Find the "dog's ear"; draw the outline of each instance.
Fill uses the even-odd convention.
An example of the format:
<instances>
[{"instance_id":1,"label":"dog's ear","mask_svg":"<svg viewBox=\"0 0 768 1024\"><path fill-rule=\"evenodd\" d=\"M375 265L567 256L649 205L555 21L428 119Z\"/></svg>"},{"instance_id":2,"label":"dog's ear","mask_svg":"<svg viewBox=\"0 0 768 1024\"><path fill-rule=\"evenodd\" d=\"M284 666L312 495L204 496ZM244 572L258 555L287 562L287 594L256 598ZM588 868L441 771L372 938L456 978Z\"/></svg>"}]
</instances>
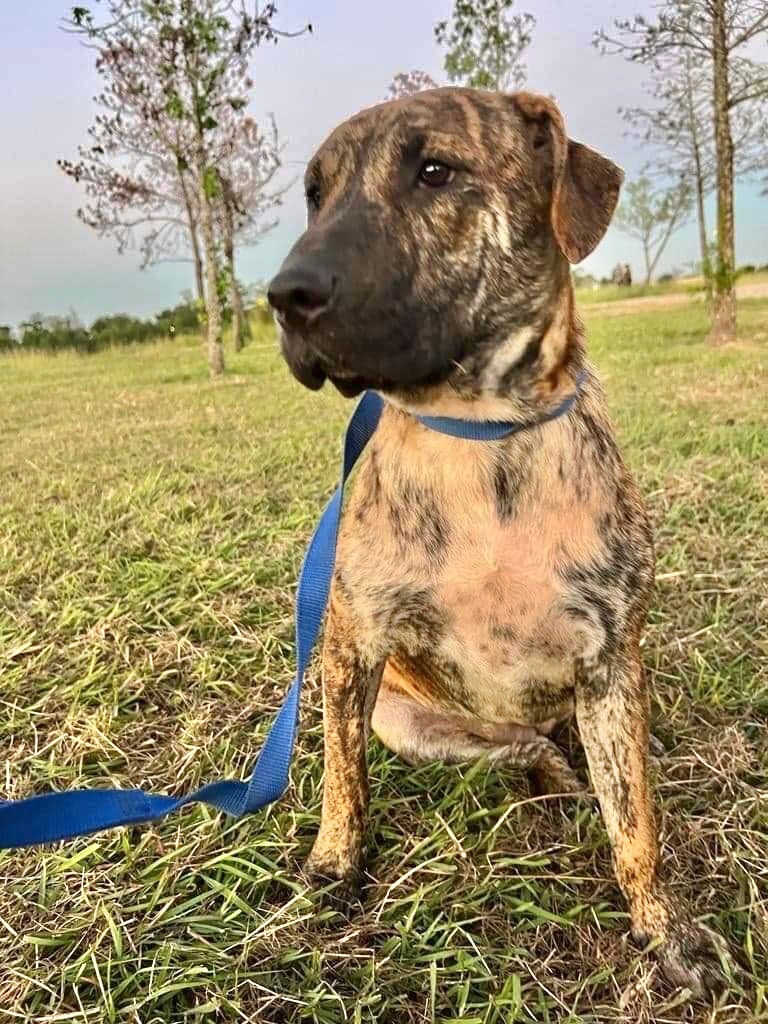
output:
<instances>
[{"instance_id":1,"label":"dog's ear","mask_svg":"<svg viewBox=\"0 0 768 1024\"><path fill-rule=\"evenodd\" d=\"M563 118L555 103L543 95L521 92L511 97L522 116L529 134L535 160L540 163L539 174L550 190L550 212L553 231L562 252L571 263L579 262L592 252L605 233L615 209L624 175L618 166L599 153L567 137Z\"/></svg>"}]
</instances>

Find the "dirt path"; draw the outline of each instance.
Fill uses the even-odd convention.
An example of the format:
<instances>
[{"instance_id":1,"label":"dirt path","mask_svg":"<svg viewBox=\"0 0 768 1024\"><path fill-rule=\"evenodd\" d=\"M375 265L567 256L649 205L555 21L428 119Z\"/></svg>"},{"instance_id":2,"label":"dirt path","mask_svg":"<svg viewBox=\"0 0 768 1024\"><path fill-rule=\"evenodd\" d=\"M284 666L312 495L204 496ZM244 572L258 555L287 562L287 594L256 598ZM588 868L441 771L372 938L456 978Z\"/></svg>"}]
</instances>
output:
<instances>
[{"instance_id":1,"label":"dirt path","mask_svg":"<svg viewBox=\"0 0 768 1024\"><path fill-rule=\"evenodd\" d=\"M682 292L656 296L650 296L604 302L579 304L577 300L577 307L582 314L597 312L603 315L624 315L696 302L703 301L703 293L686 293ZM768 298L768 282L757 282L737 285L736 290L738 298Z\"/></svg>"}]
</instances>

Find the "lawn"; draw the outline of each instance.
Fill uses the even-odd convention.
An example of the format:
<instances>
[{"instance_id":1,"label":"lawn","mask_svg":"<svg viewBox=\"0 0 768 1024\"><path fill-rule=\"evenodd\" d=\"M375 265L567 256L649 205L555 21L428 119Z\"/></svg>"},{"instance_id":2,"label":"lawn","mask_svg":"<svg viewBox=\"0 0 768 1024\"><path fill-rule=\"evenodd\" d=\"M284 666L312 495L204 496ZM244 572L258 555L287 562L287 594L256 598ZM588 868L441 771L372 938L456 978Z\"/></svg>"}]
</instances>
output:
<instances>
[{"instance_id":1,"label":"lawn","mask_svg":"<svg viewBox=\"0 0 768 1024\"><path fill-rule=\"evenodd\" d=\"M704 280L700 277L675 278L663 281L657 281L647 284L637 281L629 286L620 286L613 284L600 284L593 287L585 287L577 289L577 301L584 306L593 304L654 296L661 296L682 293L703 297L704 289ZM768 282L768 269L738 274L737 282L738 286L764 284Z\"/></svg>"},{"instance_id":2,"label":"lawn","mask_svg":"<svg viewBox=\"0 0 768 1024\"><path fill-rule=\"evenodd\" d=\"M704 289L702 278L676 278L668 281L645 284L639 281L627 286L621 286L614 284L597 284L592 287L582 287L577 289L576 294L578 303L584 306L593 304L654 296L662 296L671 294L686 293L692 295L703 295Z\"/></svg>"},{"instance_id":3,"label":"lawn","mask_svg":"<svg viewBox=\"0 0 768 1024\"><path fill-rule=\"evenodd\" d=\"M278 806L236 823L195 806L149 829L121 829L46 849L0 854L0 1021L183 1024L187 1022L459 1022L768 1021L768 322L768 301L741 303L741 341L720 351L704 345L704 312L698 305L621 318L586 317L594 359L602 372L622 441L652 510L658 544L658 588L643 652L654 686L653 728L667 752L652 764L662 810L664 857L681 896L726 937L740 969L735 987L717 1011L691 1011L626 940L627 918L612 878L606 835L590 801L562 805L532 796L522 775L480 765L410 769L372 741L372 853L364 909L347 921L306 888L299 872L319 820L322 742L317 678L309 680L291 792ZM220 383L209 383L197 339L78 356L1 358L0 663L2 678L1 749L4 794L14 798L53 786L137 785L177 793L216 777L246 775L292 673L292 600L304 544L337 475L339 439L350 406L326 390L311 395L292 382L265 327Z\"/></svg>"}]
</instances>

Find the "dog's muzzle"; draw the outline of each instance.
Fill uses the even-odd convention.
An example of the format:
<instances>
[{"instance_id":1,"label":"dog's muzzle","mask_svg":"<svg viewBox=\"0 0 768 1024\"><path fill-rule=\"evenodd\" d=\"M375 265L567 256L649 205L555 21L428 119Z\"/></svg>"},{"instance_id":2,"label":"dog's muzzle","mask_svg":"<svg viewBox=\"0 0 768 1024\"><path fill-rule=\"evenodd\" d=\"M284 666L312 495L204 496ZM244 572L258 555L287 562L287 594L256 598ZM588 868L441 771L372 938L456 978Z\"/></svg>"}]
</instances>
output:
<instances>
[{"instance_id":1,"label":"dog's muzzle","mask_svg":"<svg viewBox=\"0 0 768 1024\"><path fill-rule=\"evenodd\" d=\"M280 324L287 329L304 330L330 309L333 301L336 283L335 277L323 267L304 263L300 265L281 270L271 282L268 289L267 296L270 303L275 310Z\"/></svg>"},{"instance_id":2,"label":"dog's muzzle","mask_svg":"<svg viewBox=\"0 0 768 1024\"><path fill-rule=\"evenodd\" d=\"M276 320L282 329L281 345L284 356L296 378L304 385L313 390L319 389L327 377L345 397L355 396L367 387L367 381L362 377L341 371L327 355L322 354L312 342L315 327L328 314L332 314L337 291L337 277L322 266L309 263L302 263L282 269L268 286L267 298L275 311Z\"/></svg>"},{"instance_id":3,"label":"dog's muzzle","mask_svg":"<svg viewBox=\"0 0 768 1024\"><path fill-rule=\"evenodd\" d=\"M303 385L316 391L327 379L347 398L369 389L388 391L446 380L462 355L464 340L456 329L455 319L442 315L440 309L413 295L412 266L379 221L364 211L353 216L354 210L332 220L329 226L312 227L300 238L269 285L266 293L281 330L281 351L293 375Z\"/></svg>"}]
</instances>

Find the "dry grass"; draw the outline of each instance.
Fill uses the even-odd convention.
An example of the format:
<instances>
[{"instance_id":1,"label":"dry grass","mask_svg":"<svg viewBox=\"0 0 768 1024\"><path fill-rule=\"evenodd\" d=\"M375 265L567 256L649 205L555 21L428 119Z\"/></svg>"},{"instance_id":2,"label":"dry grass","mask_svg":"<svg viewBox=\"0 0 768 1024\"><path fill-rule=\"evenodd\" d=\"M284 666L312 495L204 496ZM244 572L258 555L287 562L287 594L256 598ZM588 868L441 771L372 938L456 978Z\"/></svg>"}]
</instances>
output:
<instances>
[{"instance_id":1,"label":"dry grass","mask_svg":"<svg viewBox=\"0 0 768 1024\"><path fill-rule=\"evenodd\" d=\"M304 887L298 870L318 822L321 776L319 698L315 679L308 688L291 794L266 812L236 823L195 807L150 829L122 829L47 849L0 854L0 1021L178 1023L194 1021L455 1022L768 1021L768 677L768 423L765 332L768 303L743 304L744 343L718 353L703 345L703 314L697 307L606 321L589 316L593 352L605 378L625 447L651 503L659 544L659 586L644 652L655 688L654 729L668 751L653 764L661 803L665 860L681 896L725 935L740 967L734 988L719 1008L690 1007L626 941L626 917L612 878L604 829L588 802L565 806L532 797L520 775L485 767L409 769L373 743L371 876L363 911L345 922ZM0 544L3 791L15 797L52 786L135 784L175 793L217 776L246 774L292 671L292 590L305 541L336 474L339 435L349 408L336 396L307 394L292 384L265 334L238 358L224 383L209 385L195 341L83 357L3 359Z\"/></svg>"}]
</instances>

